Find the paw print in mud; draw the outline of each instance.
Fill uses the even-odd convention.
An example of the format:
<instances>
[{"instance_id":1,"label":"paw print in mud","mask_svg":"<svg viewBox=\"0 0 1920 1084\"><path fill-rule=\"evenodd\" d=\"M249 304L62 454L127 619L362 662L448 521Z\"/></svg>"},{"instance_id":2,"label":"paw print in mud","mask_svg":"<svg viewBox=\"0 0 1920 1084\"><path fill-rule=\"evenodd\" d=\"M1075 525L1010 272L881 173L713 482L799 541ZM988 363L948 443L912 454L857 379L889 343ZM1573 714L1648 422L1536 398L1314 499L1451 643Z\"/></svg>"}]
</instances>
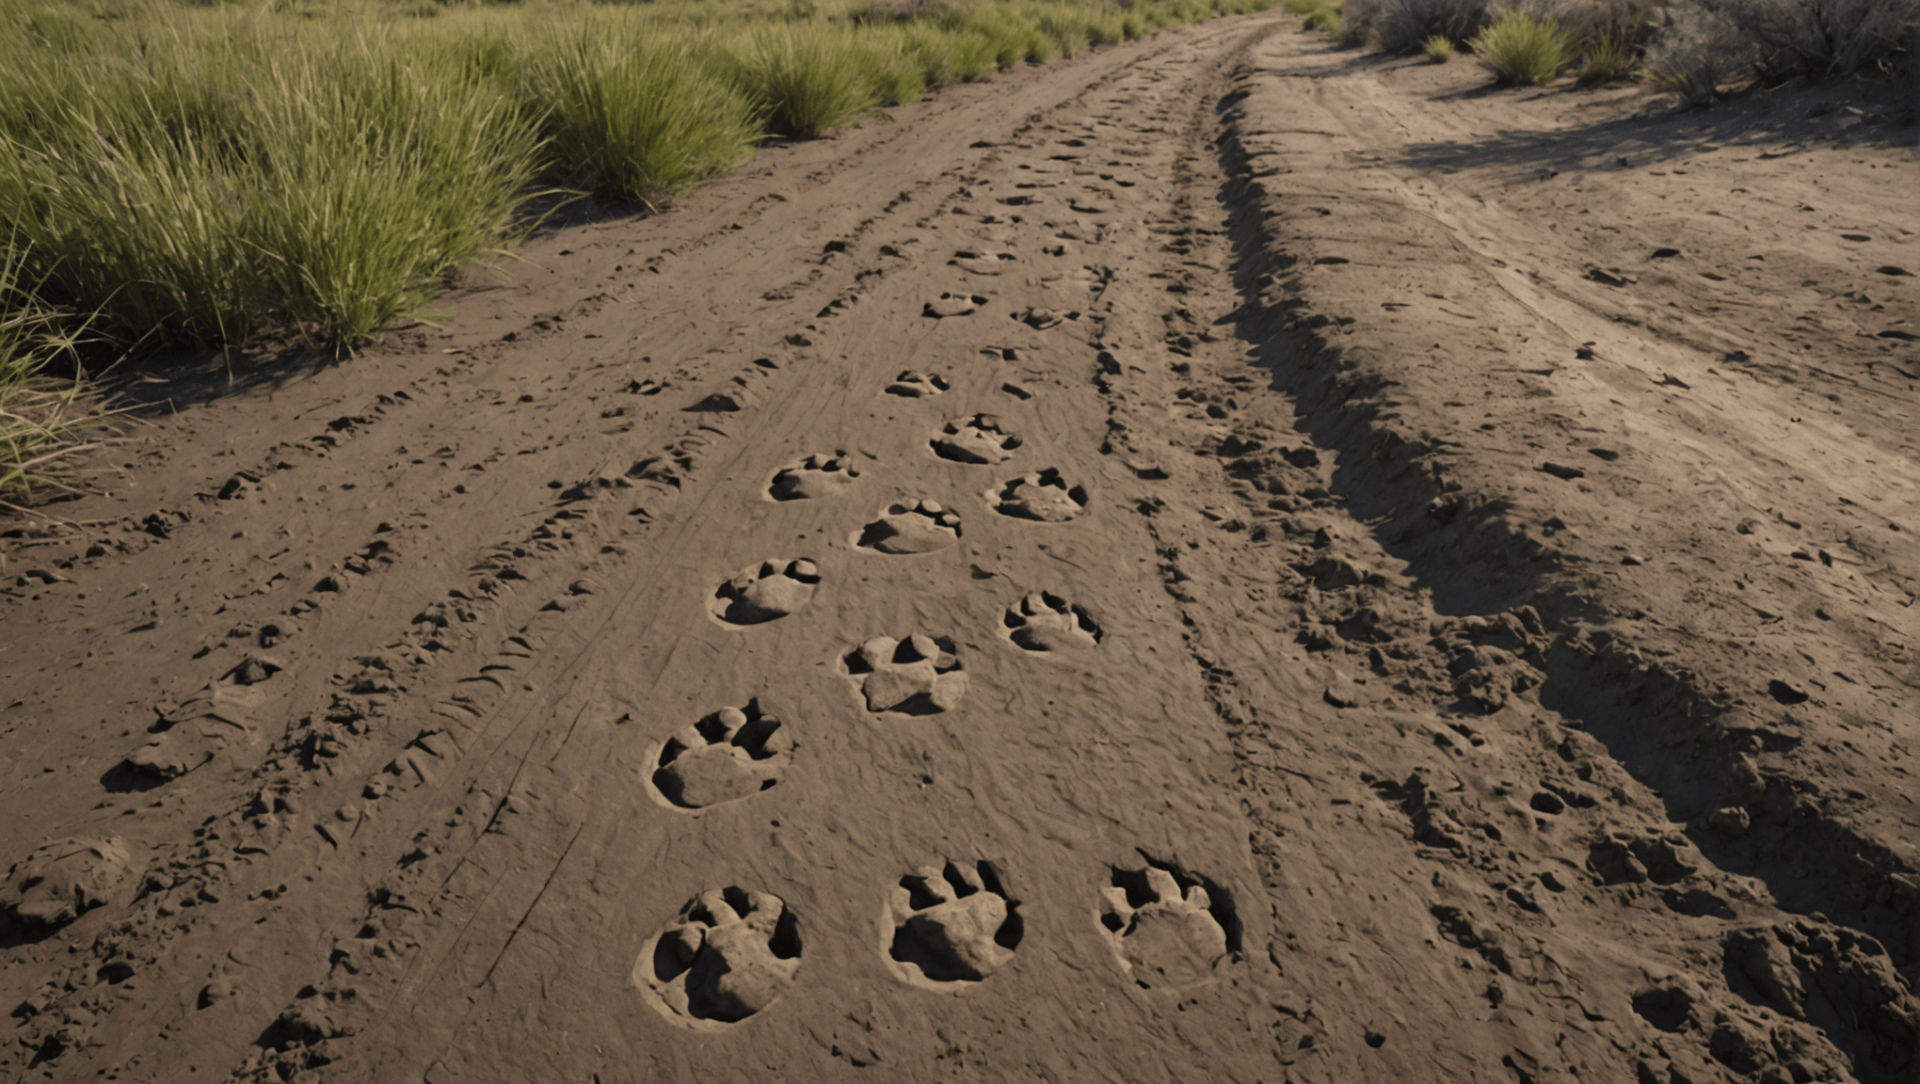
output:
<instances>
[{"instance_id":1,"label":"paw print in mud","mask_svg":"<svg viewBox=\"0 0 1920 1084\"><path fill-rule=\"evenodd\" d=\"M801 944L794 916L777 896L732 887L704 892L684 907L678 921L647 941L631 974L637 987L654 995L655 1007L672 1022L696 1030L714 1030L737 1023L769 1008L789 989L800 964Z\"/></svg>"}]
</instances>

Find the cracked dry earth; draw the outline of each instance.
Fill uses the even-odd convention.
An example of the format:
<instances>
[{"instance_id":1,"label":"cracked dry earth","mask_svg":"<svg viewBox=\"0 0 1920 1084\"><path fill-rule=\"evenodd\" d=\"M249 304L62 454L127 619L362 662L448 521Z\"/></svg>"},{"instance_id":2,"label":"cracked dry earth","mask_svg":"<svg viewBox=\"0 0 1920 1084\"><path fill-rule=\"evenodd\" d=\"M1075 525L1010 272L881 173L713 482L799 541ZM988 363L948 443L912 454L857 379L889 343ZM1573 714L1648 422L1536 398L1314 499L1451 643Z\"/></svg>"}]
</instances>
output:
<instances>
[{"instance_id":1,"label":"cracked dry earth","mask_svg":"<svg viewBox=\"0 0 1920 1084\"><path fill-rule=\"evenodd\" d=\"M534 241L512 279L455 292L449 319L338 367L203 397L186 369L147 397L179 408L134 431L111 489L6 532L0 975L4 1080L560 1080L1909 1081L1915 1078L1914 510L1913 385L1913 286L1874 267L1914 263L1911 212L1864 170L1912 168L1898 147L1804 143L1748 117L1747 144L1696 119L1637 116L1631 93L1476 96L1477 75L1335 52L1288 15L1233 17L958 88L834 139L777 149L656 218L580 222ZM1675 209L1712 188L1718 219Z\"/></svg>"}]
</instances>

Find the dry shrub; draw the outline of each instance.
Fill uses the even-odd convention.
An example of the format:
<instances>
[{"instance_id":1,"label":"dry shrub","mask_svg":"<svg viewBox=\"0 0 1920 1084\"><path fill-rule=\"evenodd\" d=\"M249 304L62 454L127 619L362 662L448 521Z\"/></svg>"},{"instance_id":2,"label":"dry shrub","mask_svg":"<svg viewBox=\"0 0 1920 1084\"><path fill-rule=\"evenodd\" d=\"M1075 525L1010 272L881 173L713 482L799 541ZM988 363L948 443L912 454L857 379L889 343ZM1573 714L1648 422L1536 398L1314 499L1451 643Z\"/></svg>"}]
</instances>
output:
<instances>
[{"instance_id":1,"label":"dry shrub","mask_svg":"<svg viewBox=\"0 0 1920 1084\"><path fill-rule=\"evenodd\" d=\"M1380 49L1390 52L1410 52L1423 49L1429 38L1443 37L1453 42L1464 42L1489 23L1489 0L1348 0L1345 13L1348 27L1376 34Z\"/></svg>"},{"instance_id":2,"label":"dry shrub","mask_svg":"<svg viewBox=\"0 0 1920 1084\"><path fill-rule=\"evenodd\" d=\"M1920 20L1920 0L1677 0L1659 37L1648 52L1648 67L1656 79L1696 102L1709 100L1719 86L1751 78L1773 81L1796 77L1815 80L1850 74L1878 65L1904 50Z\"/></svg>"}]
</instances>

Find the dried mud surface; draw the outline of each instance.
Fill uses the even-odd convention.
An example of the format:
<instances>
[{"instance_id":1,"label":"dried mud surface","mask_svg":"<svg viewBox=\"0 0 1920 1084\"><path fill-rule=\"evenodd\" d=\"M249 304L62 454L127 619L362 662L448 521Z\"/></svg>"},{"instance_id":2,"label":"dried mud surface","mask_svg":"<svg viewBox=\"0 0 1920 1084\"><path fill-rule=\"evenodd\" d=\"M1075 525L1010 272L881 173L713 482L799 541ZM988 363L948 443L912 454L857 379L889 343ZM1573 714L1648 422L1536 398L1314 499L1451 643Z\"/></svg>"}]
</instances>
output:
<instances>
[{"instance_id":1,"label":"dried mud surface","mask_svg":"<svg viewBox=\"0 0 1920 1084\"><path fill-rule=\"evenodd\" d=\"M1668 116L1634 91L1487 92L1479 72L1341 52L1277 13L1221 20L956 89L834 139L780 148L656 218L583 220L535 240L501 279L474 274L437 318L344 365L240 381L179 369L131 389L154 405L95 495L6 525L0 801L0 1078L11 1080L1045 1080L1912 1081L1915 1077L1917 627L1916 313L1913 137L1837 89Z\"/></svg>"}]
</instances>

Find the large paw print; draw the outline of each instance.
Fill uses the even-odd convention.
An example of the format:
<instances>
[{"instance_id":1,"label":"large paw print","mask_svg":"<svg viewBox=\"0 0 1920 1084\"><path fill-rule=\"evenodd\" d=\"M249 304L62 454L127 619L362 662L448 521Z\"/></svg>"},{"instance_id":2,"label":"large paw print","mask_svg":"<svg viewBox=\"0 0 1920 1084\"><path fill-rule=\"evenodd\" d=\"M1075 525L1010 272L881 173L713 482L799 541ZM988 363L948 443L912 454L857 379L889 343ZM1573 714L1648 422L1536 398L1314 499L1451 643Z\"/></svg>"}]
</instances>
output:
<instances>
[{"instance_id":1,"label":"large paw print","mask_svg":"<svg viewBox=\"0 0 1920 1084\"><path fill-rule=\"evenodd\" d=\"M93 908L120 899L133 870L130 851L119 839L65 839L41 845L12 867L0 892L0 909L10 914L17 923L30 929L49 930L67 924Z\"/></svg>"},{"instance_id":2,"label":"large paw print","mask_svg":"<svg viewBox=\"0 0 1920 1084\"><path fill-rule=\"evenodd\" d=\"M854 539L855 546L891 555L907 555L928 553L951 546L960 536L960 516L934 500L921 500L895 503L889 506L876 521L866 526Z\"/></svg>"},{"instance_id":3,"label":"large paw print","mask_svg":"<svg viewBox=\"0 0 1920 1084\"><path fill-rule=\"evenodd\" d=\"M950 640L915 634L904 640L881 637L868 641L842 659L843 666L859 687L868 710L875 713L889 712L915 716L941 713L956 707L967 688L967 678Z\"/></svg>"},{"instance_id":4,"label":"large paw print","mask_svg":"<svg viewBox=\"0 0 1920 1084\"><path fill-rule=\"evenodd\" d=\"M1060 523L1073 519L1083 511L1089 500L1084 487L1068 484L1057 469L1049 468L1035 474L1025 475L1011 480L997 490L988 494L988 499L995 511L1005 516L1042 522Z\"/></svg>"},{"instance_id":5,"label":"large paw print","mask_svg":"<svg viewBox=\"0 0 1920 1084\"><path fill-rule=\"evenodd\" d=\"M809 601L821 578L813 562L804 558L789 562L767 561L745 569L718 587L709 601L709 611L724 624L744 626L765 623L796 612Z\"/></svg>"},{"instance_id":6,"label":"large paw print","mask_svg":"<svg viewBox=\"0 0 1920 1084\"><path fill-rule=\"evenodd\" d=\"M742 709L727 707L691 724L667 740L661 749L650 781L665 800L678 808L697 809L743 798L776 786L790 759L793 741L778 719L763 713L755 700Z\"/></svg>"},{"instance_id":7,"label":"large paw print","mask_svg":"<svg viewBox=\"0 0 1920 1084\"><path fill-rule=\"evenodd\" d=\"M1017 903L1008 899L996 868L983 860L968 867L949 862L943 867L926 866L903 878L890 897L890 917L895 929L888 956L897 964L896 975L915 984L975 983L982 981L1010 961L1024 934Z\"/></svg>"},{"instance_id":8,"label":"large paw print","mask_svg":"<svg viewBox=\"0 0 1920 1084\"><path fill-rule=\"evenodd\" d=\"M1219 901L1200 881L1178 870L1151 863L1143 871L1114 870L1111 885L1102 889L1101 920L1122 966L1141 988L1178 988L1206 981L1231 948L1229 930L1235 926L1223 892Z\"/></svg>"},{"instance_id":9,"label":"large paw print","mask_svg":"<svg viewBox=\"0 0 1920 1084\"><path fill-rule=\"evenodd\" d=\"M823 499L839 494L851 486L860 473L846 452L838 452L831 456L815 454L781 469L772 479L768 493L773 500L780 501Z\"/></svg>"},{"instance_id":10,"label":"large paw print","mask_svg":"<svg viewBox=\"0 0 1920 1084\"><path fill-rule=\"evenodd\" d=\"M933 451L942 458L962 463L990 465L1005 462L1022 443L1021 437L1002 430L997 415L977 414L968 419L946 423L930 442Z\"/></svg>"},{"instance_id":11,"label":"large paw print","mask_svg":"<svg viewBox=\"0 0 1920 1084\"><path fill-rule=\"evenodd\" d=\"M967 250L955 252L954 257L948 261L950 266L957 266L973 274L988 276L998 276L1008 269L1008 265L1017 260L1016 256L1010 252L1000 251L979 252Z\"/></svg>"},{"instance_id":12,"label":"large paw print","mask_svg":"<svg viewBox=\"0 0 1920 1084\"><path fill-rule=\"evenodd\" d=\"M941 394L950 389L950 384L945 377L935 374L923 374L910 370L901 372L884 390L888 394L909 398L926 398Z\"/></svg>"},{"instance_id":13,"label":"large paw print","mask_svg":"<svg viewBox=\"0 0 1920 1084\"><path fill-rule=\"evenodd\" d=\"M790 986L800 963L801 945L794 917L777 896L730 887L703 893L683 908L679 921L648 941L635 964L632 975L635 985L656 995L656 1005L669 1020L686 1027L710 1031L767 1010Z\"/></svg>"},{"instance_id":14,"label":"large paw print","mask_svg":"<svg viewBox=\"0 0 1920 1084\"><path fill-rule=\"evenodd\" d=\"M972 314L989 300L983 296L960 293L943 292L939 297L926 302L923 311L923 315L936 318L946 318Z\"/></svg>"},{"instance_id":15,"label":"large paw print","mask_svg":"<svg viewBox=\"0 0 1920 1084\"><path fill-rule=\"evenodd\" d=\"M1011 641L1026 650L1036 652L1058 652L1086 650L1097 646L1105 633L1085 607L1068 603L1065 599L1045 592L1028 595L1007 609L1004 618L1005 633Z\"/></svg>"}]
</instances>

